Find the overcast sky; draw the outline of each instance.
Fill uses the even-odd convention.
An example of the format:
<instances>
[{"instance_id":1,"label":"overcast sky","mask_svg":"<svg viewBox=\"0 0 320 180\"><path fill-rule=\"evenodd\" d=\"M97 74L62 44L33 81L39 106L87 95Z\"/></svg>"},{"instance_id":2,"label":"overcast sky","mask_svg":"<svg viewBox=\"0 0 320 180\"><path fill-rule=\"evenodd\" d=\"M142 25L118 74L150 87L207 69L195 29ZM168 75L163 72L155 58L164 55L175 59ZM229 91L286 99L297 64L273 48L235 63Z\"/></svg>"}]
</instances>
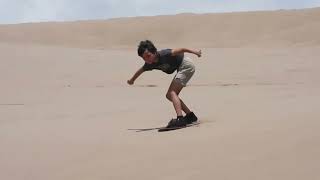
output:
<instances>
[{"instance_id":1,"label":"overcast sky","mask_svg":"<svg viewBox=\"0 0 320 180\"><path fill-rule=\"evenodd\" d=\"M69 21L89 19L105 19L117 17L140 16L145 16L165 14L174 14L188 12L198 13L219 12L245 11L262 10L292 9L296 9L312 7L320 7L320 0L0 0L0 24L5 24L29 22L50 21Z\"/></svg>"}]
</instances>

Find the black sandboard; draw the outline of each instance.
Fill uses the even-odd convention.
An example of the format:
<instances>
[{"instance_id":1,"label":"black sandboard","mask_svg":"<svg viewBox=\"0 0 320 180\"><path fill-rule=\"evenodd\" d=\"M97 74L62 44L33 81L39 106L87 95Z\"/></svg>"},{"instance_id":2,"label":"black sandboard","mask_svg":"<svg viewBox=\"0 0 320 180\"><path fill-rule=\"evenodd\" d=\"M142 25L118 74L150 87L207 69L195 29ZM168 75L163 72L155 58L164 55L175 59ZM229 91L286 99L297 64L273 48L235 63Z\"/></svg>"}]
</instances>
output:
<instances>
[{"instance_id":1,"label":"black sandboard","mask_svg":"<svg viewBox=\"0 0 320 180\"><path fill-rule=\"evenodd\" d=\"M176 130L185 128L193 126L198 125L201 123L199 122L194 122L196 123L189 124L185 126L180 127L176 127L168 128L164 126L165 127L159 127L147 128L143 128L129 129L127 130L132 130L138 132L147 131L158 130L158 132L162 132Z\"/></svg>"}]
</instances>

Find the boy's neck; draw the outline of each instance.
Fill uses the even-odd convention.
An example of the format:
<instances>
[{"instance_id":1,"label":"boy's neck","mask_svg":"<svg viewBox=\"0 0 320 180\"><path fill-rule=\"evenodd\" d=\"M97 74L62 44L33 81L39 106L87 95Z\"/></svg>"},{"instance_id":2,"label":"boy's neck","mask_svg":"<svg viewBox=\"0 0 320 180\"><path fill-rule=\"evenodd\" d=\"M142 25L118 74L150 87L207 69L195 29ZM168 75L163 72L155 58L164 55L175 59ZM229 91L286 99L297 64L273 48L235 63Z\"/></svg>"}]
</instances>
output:
<instances>
[{"instance_id":1,"label":"boy's neck","mask_svg":"<svg viewBox=\"0 0 320 180\"><path fill-rule=\"evenodd\" d=\"M156 57L154 63L155 61L155 63L159 61L159 54L160 53L156 52Z\"/></svg>"}]
</instances>

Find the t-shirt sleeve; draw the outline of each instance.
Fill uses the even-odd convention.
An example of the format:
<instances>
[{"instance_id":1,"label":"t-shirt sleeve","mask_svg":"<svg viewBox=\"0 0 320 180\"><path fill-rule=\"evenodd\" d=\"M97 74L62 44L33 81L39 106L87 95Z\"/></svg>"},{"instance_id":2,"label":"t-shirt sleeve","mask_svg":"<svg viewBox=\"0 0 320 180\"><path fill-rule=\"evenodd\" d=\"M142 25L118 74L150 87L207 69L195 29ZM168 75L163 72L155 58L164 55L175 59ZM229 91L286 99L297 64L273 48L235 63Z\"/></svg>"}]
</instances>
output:
<instances>
[{"instance_id":1,"label":"t-shirt sleeve","mask_svg":"<svg viewBox=\"0 0 320 180\"><path fill-rule=\"evenodd\" d=\"M163 57L171 56L172 54L172 49L162 49L164 50L160 50L159 53L160 56Z\"/></svg>"},{"instance_id":2,"label":"t-shirt sleeve","mask_svg":"<svg viewBox=\"0 0 320 180\"><path fill-rule=\"evenodd\" d=\"M149 71L153 70L152 66L149 64L145 63L142 68L144 71Z\"/></svg>"}]
</instances>

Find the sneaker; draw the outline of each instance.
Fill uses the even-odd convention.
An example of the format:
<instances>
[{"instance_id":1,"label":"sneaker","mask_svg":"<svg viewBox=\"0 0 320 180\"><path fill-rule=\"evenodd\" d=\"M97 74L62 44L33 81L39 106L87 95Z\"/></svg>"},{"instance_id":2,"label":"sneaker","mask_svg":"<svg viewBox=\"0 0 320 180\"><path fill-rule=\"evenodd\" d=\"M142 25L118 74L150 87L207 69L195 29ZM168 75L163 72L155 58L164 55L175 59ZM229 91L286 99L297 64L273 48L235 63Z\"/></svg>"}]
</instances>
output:
<instances>
[{"instance_id":1,"label":"sneaker","mask_svg":"<svg viewBox=\"0 0 320 180\"><path fill-rule=\"evenodd\" d=\"M169 124L165 127L168 128L183 127L187 125L187 122L185 118L184 117L173 119L168 123Z\"/></svg>"},{"instance_id":2,"label":"sneaker","mask_svg":"<svg viewBox=\"0 0 320 180\"><path fill-rule=\"evenodd\" d=\"M185 116L185 117L187 124L190 124L196 122L198 119L196 115L192 112L188 114Z\"/></svg>"}]
</instances>

